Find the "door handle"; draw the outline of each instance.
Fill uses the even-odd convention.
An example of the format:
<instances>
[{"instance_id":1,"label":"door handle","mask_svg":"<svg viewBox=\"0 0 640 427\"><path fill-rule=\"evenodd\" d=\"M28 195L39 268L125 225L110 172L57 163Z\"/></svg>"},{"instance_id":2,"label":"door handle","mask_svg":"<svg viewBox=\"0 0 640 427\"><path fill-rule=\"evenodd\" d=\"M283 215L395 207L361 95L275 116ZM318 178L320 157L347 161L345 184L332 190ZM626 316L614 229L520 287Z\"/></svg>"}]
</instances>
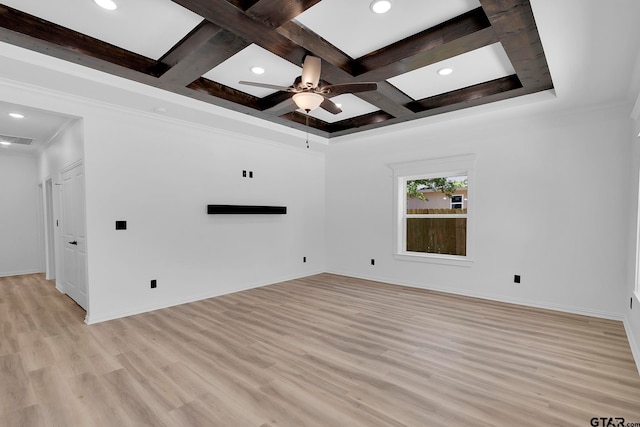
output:
<instances>
[{"instance_id":1,"label":"door handle","mask_svg":"<svg viewBox=\"0 0 640 427\"><path fill-rule=\"evenodd\" d=\"M78 242L74 240L75 241L69 242L68 243L72 245L77 245L78 243Z\"/></svg>"}]
</instances>

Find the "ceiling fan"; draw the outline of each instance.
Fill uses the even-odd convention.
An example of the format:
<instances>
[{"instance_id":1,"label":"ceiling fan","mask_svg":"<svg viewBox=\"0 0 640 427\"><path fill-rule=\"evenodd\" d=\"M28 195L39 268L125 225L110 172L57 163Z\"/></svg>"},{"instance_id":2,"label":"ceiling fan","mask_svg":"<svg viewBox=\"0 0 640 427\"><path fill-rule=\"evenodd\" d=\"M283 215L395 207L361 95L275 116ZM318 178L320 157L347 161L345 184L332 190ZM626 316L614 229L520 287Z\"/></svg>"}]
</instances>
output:
<instances>
[{"instance_id":1,"label":"ceiling fan","mask_svg":"<svg viewBox=\"0 0 640 427\"><path fill-rule=\"evenodd\" d=\"M338 114L342 112L341 108L324 95L336 95L346 93L353 93L377 90L377 83L373 82L361 82L327 85L325 81L320 80L321 66L321 59L317 57L308 55L304 61L302 72L301 76L297 77L292 86L287 87L256 82L240 81L239 84L279 90L293 93L292 99L296 105L307 113L319 107L333 114Z\"/></svg>"}]
</instances>

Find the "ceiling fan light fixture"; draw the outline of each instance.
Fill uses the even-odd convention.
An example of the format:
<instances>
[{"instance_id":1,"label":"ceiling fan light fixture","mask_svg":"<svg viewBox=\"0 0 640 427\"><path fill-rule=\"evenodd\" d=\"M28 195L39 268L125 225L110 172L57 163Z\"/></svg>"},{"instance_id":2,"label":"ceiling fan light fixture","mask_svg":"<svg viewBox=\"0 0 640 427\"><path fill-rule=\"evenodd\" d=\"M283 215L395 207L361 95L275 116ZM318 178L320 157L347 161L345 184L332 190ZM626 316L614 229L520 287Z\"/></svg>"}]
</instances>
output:
<instances>
[{"instance_id":1,"label":"ceiling fan light fixture","mask_svg":"<svg viewBox=\"0 0 640 427\"><path fill-rule=\"evenodd\" d=\"M391 6L392 5L390 0L375 0L370 4L370 8L374 13L378 14L382 14L386 13L390 10Z\"/></svg>"},{"instance_id":2,"label":"ceiling fan light fixture","mask_svg":"<svg viewBox=\"0 0 640 427\"><path fill-rule=\"evenodd\" d=\"M255 67L251 67L251 72L257 75L260 75L265 73L265 69L261 67L257 66L253 66Z\"/></svg>"},{"instance_id":3,"label":"ceiling fan light fixture","mask_svg":"<svg viewBox=\"0 0 640 427\"><path fill-rule=\"evenodd\" d=\"M108 10L112 11L117 9L117 4L112 0L94 0L95 3L102 8Z\"/></svg>"},{"instance_id":4,"label":"ceiling fan light fixture","mask_svg":"<svg viewBox=\"0 0 640 427\"><path fill-rule=\"evenodd\" d=\"M311 92L301 92L293 95L292 99L299 108L308 112L314 110L320 106L324 100L323 96L319 94Z\"/></svg>"}]
</instances>

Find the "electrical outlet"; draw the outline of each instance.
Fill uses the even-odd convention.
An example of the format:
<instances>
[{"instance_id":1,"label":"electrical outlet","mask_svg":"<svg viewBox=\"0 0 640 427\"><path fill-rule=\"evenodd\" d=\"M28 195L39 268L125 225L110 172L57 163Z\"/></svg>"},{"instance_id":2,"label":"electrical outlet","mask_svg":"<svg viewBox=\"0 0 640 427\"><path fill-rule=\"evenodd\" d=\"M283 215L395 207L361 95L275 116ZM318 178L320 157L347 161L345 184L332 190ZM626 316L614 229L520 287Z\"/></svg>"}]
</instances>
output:
<instances>
[{"instance_id":1,"label":"electrical outlet","mask_svg":"<svg viewBox=\"0 0 640 427\"><path fill-rule=\"evenodd\" d=\"M127 228L127 221L120 220L116 220L118 221L115 221L115 229L118 230L126 230Z\"/></svg>"},{"instance_id":2,"label":"electrical outlet","mask_svg":"<svg viewBox=\"0 0 640 427\"><path fill-rule=\"evenodd\" d=\"M151 280L150 285L151 289L155 289L157 286L157 281L158 280L155 279Z\"/></svg>"},{"instance_id":3,"label":"electrical outlet","mask_svg":"<svg viewBox=\"0 0 640 427\"><path fill-rule=\"evenodd\" d=\"M247 171L245 170L242 171L242 176L246 178L247 176Z\"/></svg>"},{"instance_id":4,"label":"electrical outlet","mask_svg":"<svg viewBox=\"0 0 640 427\"><path fill-rule=\"evenodd\" d=\"M249 171L249 178L253 178L253 171Z\"/></svg>"},{"instance_id":5,"label":"electrical outlet","mask_svg":"<svg viewBox=\"0 0 640 427\"><path fill-rule=\"evenodd\" d=\"M517 284L521 283L521 276L519 275L514 275L514 283L518 283Z\"/></svg>"},{"instance_id":6,"label":"electrical outlet","mask_svg":"<svg viewBox=\"0 0 640 427\"><path fill-rule=\"evenodd\" d=\"M375 265L375 259L371 259L371 265Z\"/></svg>"}]
</instances>

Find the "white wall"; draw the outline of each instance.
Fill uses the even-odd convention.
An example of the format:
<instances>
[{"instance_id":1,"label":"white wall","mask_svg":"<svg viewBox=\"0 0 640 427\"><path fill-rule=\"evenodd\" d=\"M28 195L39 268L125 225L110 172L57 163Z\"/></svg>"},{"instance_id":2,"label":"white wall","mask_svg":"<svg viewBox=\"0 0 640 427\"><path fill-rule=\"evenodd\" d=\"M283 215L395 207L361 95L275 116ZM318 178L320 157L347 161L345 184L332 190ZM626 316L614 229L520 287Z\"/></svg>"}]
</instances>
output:
<instances>
[{"instance_id":1,"label":"white wall","mask_svg":"<svg viewBox=\"0 0 640 427\"><path fill-rule=\"evenodd\" d=\"M59 132L43 151L38 158L38 178L40 182L50 178L59 183L59 175L62 170L78 161L82 161L84 156L83 135L83 127L82 120L77 119L75 120L70 120L66 127Z\"/></svg>"},{"instance_id":2,"label":"white wall","mask_svg":"<svg viewBox=\"0 0 640 427\"><path fill-rule=\"evenodd\" d=\"M13 152L8 149L0 149L0 276L7 276L42 272L44 268L41 243L42 235L42 227L40 221L38 199L37 163L35 157L28 154Z\"/></svg>"},{"instance_id":3,"label":"white wall","mask_svg":"<svg viewBox=\"0 0 640 427\"><path fill-rule=\"evenodd\" d=\"M629 172L628 109L619 107L561 115L527 115L524 109L520 119L503 120L498 113L450 122L378 136L363 135L356 140L336 145L327 156L327 188L328 270L336 273L575 312L620 319L625 298L627 233L629 203L626 182ZM475 261L470 268L394 260L392 256L393 235L392 212L392 173L387 164L476 153L475 217ZM594 204L593 194L608 194L607 205ZM522 284L513 284L513 274L522 275ZM370 258L376 258L375 266L370 265Z\"/></svg>"},{"instance_id":4,"label":"white wall","mask_svg":"<svg viewBox=\"0 0 640 427\"><path fill-rule=\"evenodd\" d=\"M102 320L325 271L324 220L324 154L301 148L297 149L281 146L266 140L249 140L240 136L145 116L103 110L85 117L85 144L90 300L89 323ZM207 204L285 205L289 209L287 215L246 215L232 216L206 215ZM127 220L127 231L115 231L115 220ZM242 170L253 171L254 179L242 177ZM150 290L151 279L156 279L158 287Z\"/></svg>"}]
</instances>

